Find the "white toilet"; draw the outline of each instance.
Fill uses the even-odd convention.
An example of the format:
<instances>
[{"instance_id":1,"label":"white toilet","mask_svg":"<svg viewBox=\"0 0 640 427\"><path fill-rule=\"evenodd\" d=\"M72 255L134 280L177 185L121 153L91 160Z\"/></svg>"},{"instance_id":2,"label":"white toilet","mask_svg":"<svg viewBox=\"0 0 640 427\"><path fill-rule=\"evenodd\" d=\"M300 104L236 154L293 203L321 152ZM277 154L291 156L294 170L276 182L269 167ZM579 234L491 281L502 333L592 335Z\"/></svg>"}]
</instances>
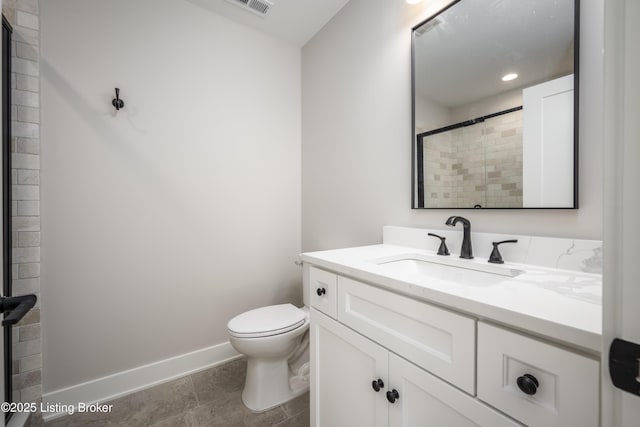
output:
<instances>
[{"instance_id":1,"label":"white toilet","mask_svg":"<svg viewBox=\"0 0 640 427\"><path fill-rule=\"evenodd\" d=\"M308 375L308 348L309 312L307 308L298 308L291 304L283 304L263 307L245 312L227 322L231 345L239 352L247 356L247 370L245 384L242 394L243 403L253 412L261 412L284 403L309 390Z\"/></svg>"}]
</instances>

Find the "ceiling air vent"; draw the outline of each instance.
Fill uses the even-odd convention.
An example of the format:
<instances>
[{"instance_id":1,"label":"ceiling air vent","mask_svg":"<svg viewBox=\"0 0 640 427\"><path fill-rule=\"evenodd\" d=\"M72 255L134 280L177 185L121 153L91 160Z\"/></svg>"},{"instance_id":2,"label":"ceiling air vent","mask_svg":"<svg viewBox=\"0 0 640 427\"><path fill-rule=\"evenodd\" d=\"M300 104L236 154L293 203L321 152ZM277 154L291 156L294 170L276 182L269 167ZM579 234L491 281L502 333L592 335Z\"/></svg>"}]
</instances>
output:
<instances>
[{"instance_id":1,"label":"ceiling air vent","mask_svg":"<svg viewBox=\"0 0 640 427\"><path fill-rule=\"evenodd\" d=\"M261 16L265 16L274 4L267 0L226 0L246 10Z\"/></svg>"},{"instance_id":2,"label":"ceiling air vent","mask_svg":"<svg viewBox=\"0 0 640 427\"><path fill-rule=\"evenodd\" d=\"M443 24L443 20L437 17L427 22L418 28L415 32L416 36L419 37L432 30L438 26L439 25ZM236 0L239 1L243 1L241 0Z\"/></svg>"}]
</instances>

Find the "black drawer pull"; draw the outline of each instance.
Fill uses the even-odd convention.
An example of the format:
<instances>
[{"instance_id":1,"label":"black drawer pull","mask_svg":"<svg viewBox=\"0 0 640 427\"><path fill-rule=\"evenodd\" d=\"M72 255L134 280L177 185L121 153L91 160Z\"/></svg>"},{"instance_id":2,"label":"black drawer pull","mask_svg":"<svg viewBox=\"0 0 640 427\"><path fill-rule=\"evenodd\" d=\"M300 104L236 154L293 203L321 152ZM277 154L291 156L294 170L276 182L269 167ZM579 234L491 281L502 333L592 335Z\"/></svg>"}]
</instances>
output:
<instances>
[{"instance_id":1,"label":"black drawer pull","mask_svg":"<svg viewBox=\"0 0 640 427\"><path fill-rule=\"evenodd\" d=\"M381 379L377 379L377 380L372 381L372 388L373 388L375 392L379 392L383 387L384 389L384 383Z\"/></svg>"},{"instance_id":2,"label":"black drawer pull","mask_svg":"<svg viewBox=\"0 0 640 427\"><path fill-rule=\"evenodd\" d=\"M318 288L316 292L318 296L321 296L326 294L326 289L324 288Z\"/></svg>"},{"instance_id":3,"label":"black drawer pull","mask_svg":"<svg viewBox=\"0 0 640 427\"><path fill-rule=\"evenodd\" d=\"M539 386L539 382L533 375L529 374L525 374L517 378L517 384L519 389L524 393L528 395L535 395Z\"/></svg>"}]
</instances>

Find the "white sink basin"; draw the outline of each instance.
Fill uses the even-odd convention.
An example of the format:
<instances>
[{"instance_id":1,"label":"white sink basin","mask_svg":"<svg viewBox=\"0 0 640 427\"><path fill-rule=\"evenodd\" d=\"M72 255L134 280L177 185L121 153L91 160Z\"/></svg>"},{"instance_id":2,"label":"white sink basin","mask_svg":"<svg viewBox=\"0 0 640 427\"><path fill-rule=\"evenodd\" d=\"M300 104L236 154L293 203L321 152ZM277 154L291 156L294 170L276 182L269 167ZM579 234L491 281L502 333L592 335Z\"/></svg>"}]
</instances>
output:
<instances>
[{"instance_id":1,"label":"white sink basin","mask_svg":"<svg viewBox=\"0 0 640 427\"><path fill-rule=\"evenodd\" d=\"M456 256L442 256L422 254L403 254L370 261L377 264L384 273L396 276L443 280L467 284L487 285L502 281L507 277L511 278L520 275L524 271L500 265L488 263L484 261L478 261L462 259Z\"/></svg>"}]
</instances>

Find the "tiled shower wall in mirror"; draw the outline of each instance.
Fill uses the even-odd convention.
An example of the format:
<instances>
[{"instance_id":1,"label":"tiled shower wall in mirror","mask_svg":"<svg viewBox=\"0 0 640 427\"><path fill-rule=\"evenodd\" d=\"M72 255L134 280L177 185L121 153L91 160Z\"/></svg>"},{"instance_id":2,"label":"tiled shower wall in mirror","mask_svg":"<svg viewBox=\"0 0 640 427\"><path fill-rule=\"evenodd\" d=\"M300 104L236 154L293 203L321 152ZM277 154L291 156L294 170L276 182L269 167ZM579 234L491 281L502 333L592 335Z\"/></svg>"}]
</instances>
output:
<instances>
[{"instance_id":1,"label":"tiled shower wall in mirror","mask_svg":"<svg viewBox=\"0 0 640 427\"><path fill-rule=\"evenodd\" d=\"M433 134L423 138L425 198L427 207L437 208L442 207L462 207L469 208L479 205L484 208L522 207L522 109L486 119L480 123Z\"/></svg>"}]
</instances>

